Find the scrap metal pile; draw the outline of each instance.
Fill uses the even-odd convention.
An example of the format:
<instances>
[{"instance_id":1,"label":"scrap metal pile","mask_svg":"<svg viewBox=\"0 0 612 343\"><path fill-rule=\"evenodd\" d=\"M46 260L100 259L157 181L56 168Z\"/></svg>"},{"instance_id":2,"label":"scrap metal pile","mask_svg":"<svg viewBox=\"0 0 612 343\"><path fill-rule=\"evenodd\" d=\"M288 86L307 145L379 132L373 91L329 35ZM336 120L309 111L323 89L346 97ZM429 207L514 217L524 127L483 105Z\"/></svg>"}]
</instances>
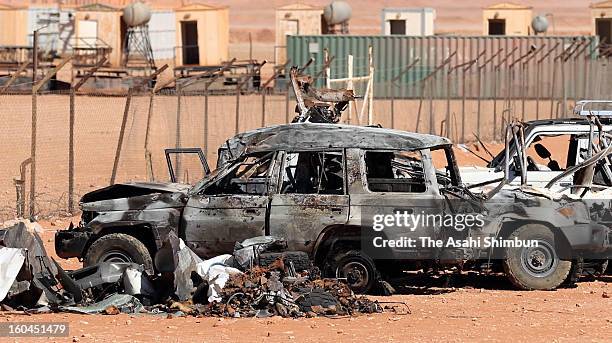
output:
<instances>
[{"instance_id":1,"label":"scrap metal pile","mask_svg":"<svg viewBox=\"0 0 612 343\"><path fill-rule=\"evenodd\" d=\"M311 267L307 254L283 251L287 244L281 239L267 236L251 238L239 244L232 255L223 255L203 261L179 239L171 233L155 257L155 262L158 273L152 275L141 266L133 263L101 263L73 271L65 271L47 254L36 231L22 222L0 231L0 304L4 310L22 310L30 313L63 312L116 314L121 313L142 313L172 315L251 317L265 317L277 315L285 317L312 317L320 315L351 315L357 313L375 313L383 310L380 304L365 297L356 297L346 284L337 279L322 279L317 268Z\"/></svg>"}]
</instances>

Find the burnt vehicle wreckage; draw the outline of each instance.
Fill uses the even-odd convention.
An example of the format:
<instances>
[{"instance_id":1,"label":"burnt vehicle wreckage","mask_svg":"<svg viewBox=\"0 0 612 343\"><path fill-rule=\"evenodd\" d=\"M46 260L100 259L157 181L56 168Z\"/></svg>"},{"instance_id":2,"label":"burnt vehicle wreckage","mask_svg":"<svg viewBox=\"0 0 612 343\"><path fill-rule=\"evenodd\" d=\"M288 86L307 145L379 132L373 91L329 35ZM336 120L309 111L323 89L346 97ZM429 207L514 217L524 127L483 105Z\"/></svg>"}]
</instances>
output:
<instances>
[{"instance_id":1,"label":"burnt vehicle wreckage","mask_svg":"<svg viewBox=\"0 0 612 343\"><path fill-rule=\"evenodd\" d=\"M285 317L306 317L382 312L385 308L406 315L410 309L403 303L378 303L362 296L356 296L346 284L335 279L322 279L317 269L305 264L284 264L282 259L265 259L264 254L283 255L274 251L285 249L286 241L275 237L256 237L237 244L232 254L222 255L203 261L172 232L168 234L155 257L156 274L148 273L141 264L127 262L103 262L72 271L65 271L46 253L40 235L26 222L20 222L0 230L0 306L3 311L23 311L27 313L69 312L84 314L115 314L124 313L172 316L202 316L267 317L277 315Z\"/></svg>"},{"instance_id":2,"label":"burnt vehicle wreckage","mask_svg":"<svg viewBox=\"0 0 612 343\"><path fill-rule=\"evenodd\" d=\"M259 255L259 261L279 261L287 265L301 265L311 261L324 276L344 280L356 293L365 293L384 283L383 279L399 271L414 270L435 271L443 269L504 272L515 286L524 289L553 289L579 275L582 261L607 260L612 250L608 204L586 202L582 199L529 186L526 181L512 189L508 189L509 177L501 180L498 186L484 194L474 194L463 184L450 141L443 137L368 126L363 127L338 124L341 112L355 96L347 90L317 90L311 87L311 80L292 69L291 76L297 102L295 123L262 128L239 134L225 142L218 150L217 168L193 186L171 183L135 183L117 184L87 194L81 199L82 219L80 224L57 232L55 241L58 257L82 259L86 267L107 263L135 263L150 273L158 273L157 258L169 236L176 236L198 258L213 258L234 252L236 243L256 237L279 237L286 241L285 249ZM596 187L588 182L589 172L611 149L606 146L566 172L576 174L575 190ZM386 224L384 229L373 229L377 216L397 218L433 218L434 224L407 226ZM519 141L522 132L511 127L507 133ZM536 242L535 246L511 246L518 241ZM401 245L408 241L420 242L419 246ZM437 241L429 246L422 237ZM477 218L466 224L465 218L470 216ZM461 229L457 228L457 218L461 219ZM455 242L440 245L436 242Z\"/></svg>"}]
</instances>

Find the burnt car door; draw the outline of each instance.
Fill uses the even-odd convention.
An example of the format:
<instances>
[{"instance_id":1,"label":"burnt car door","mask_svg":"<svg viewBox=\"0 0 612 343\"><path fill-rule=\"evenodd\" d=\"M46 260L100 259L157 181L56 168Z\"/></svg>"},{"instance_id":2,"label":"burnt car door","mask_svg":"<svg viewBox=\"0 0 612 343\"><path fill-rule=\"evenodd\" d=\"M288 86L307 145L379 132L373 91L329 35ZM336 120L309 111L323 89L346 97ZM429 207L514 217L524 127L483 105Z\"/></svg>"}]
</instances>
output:
<instances>
[{"instance_id":1,"label":"burnt car door","mask_svg":"<svg viewBox=\"0 0 612 343\"><path fill-rule=\"evenodd\" d=\"M241 160L228 165L200 189L196 190L190 197L184 210L182 221L183 237L187 245L199 255L205 257L211 257L220 254L232 252L235 242L265 234L266 213L269 202L270 177L273 169L275 152L266 152L247 156Z\"/></svg>"},{"instance_id":2,"label":"burnt car door","mask_svg":"<svg viewBox=\"0 0 612 343\"><path fill-rule=\"evenodd\" d=\"M170 182L175 183L179 182L187 184L191 184L190 179L200 180L211 172L205 156L201 148L170 148L164 150L165 154ZM153 171L152 164L150 160L150 155L147 155L147 172L153 179ZM192 157L197 157L197 160L196 160Z\"/></svg>"},{"instance_id":3,"label":"burnt car door","mask_svg":"<svg viewBox=\"0 0 612 343\"><path fill-rule=\"evenodd\" d=\"M349 213L349 197L346 190L346 180L345 155L344 150L333 150L329 151L290 151L282 153L280 175L276 193L271 196L269 227L269 234L286 238L290 249L309 252L311 251L320 232L331 225L347 223Z\"/></svg>"},{"instance_id":4,"label":"burnt car door","mask_svg":"<svg viewBox=\"0 0 612 343\"><path fill-rule=\"evenodd\" d=\"M430 238L433 242L440 238L441 232L435 218L444 212L446 207L445 201L439 190L439 183L448 177L439 174L434 167L430 149L403 151L365 150L358 151L361 168L360 176L364 187L351 189L351 209L359 209L362 228L362 249L371 257L375 259L430 259L438 256L440 249L422 243L422 239ZM383 218L394 218L392 220L378 220Z\"/></svg>"}]
</instances>

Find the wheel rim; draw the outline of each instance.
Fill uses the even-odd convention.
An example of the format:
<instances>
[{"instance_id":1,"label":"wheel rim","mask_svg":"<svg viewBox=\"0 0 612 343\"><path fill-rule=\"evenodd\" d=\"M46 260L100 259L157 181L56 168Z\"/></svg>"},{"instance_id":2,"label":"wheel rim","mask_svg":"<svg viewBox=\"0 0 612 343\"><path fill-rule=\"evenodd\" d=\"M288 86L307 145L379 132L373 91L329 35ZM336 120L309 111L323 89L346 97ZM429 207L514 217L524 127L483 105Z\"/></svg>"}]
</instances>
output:
<instances>
[{"instance_id":1,"label":"wheel rim","mask_svg":"<svg viewBox=\"0 0 612 343\"><path fill-rule=\"evenodd\" d=\"M537 277L546 277L553 273L557 267L558 261L554 248L547 242L543 241L538 241L538 247L523 248L521 255L521 264L525 271L532 276Z\"/></svg>"},{"instance_id":2,"label":"wheel rim","mask_svg":"<svg viewBox=\"0 0 612 343\"><path fill-rule=\"evenodd\" d=\"M102 255L100 259L102 262L119 263L129 262L133 262L133 261L130 255L123 251L119 250L111 250Z\"/></svg>"},{"instance_id":3,"label":"wheel rim","mask_svg":"<svg viewBox=\"0 0 612 343\"><path fill-rule=\"evenodd\" d=\"M370 279L370 275L368 269L366 265L360 262L356 261L350 261L337 269L336 274L338 278L347 278L347 283L351 289L358 291L366 289Z\"/></svg>"}]
</instances>

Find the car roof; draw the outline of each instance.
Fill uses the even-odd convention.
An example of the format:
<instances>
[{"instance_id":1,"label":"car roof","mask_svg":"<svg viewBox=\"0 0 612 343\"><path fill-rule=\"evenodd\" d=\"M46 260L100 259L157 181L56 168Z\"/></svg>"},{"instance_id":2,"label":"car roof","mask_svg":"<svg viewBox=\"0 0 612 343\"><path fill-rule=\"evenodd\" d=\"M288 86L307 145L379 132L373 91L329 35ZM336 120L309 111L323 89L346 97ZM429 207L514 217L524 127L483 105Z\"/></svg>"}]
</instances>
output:
<instances>
[{"instance_id":1,"label":"car roof","mask_svg":"<svg viewBox=\"0 0 612 343\"><path fill-rule=\"evenodd\" d=\"M257 129L239 134L228 140L222 148L230 150L233 157L237 157L243 153L249 153L282 150L306 151L311 150L323 150L332 148L355 148L389 150L417 150L453 144L449 139L434 135L415 133L378 127L337 124L309 123L293 123Z\"/></svg>"},{"instance_id":2,"label":"car roof","mask_svg":"<svg viewBox=\"0 0 612 343\"><path fill-rule=\"evenodd\" d=\"M554 125L565 125L563 124L572 125L589 125L589 120L585 118L555 118L551 119L546 119L534 120L525 122L525 125L535 127L535 126ZM612 118L599 118L600 122L604 125L612 125Z\"/></svg>"}]
</instances>

